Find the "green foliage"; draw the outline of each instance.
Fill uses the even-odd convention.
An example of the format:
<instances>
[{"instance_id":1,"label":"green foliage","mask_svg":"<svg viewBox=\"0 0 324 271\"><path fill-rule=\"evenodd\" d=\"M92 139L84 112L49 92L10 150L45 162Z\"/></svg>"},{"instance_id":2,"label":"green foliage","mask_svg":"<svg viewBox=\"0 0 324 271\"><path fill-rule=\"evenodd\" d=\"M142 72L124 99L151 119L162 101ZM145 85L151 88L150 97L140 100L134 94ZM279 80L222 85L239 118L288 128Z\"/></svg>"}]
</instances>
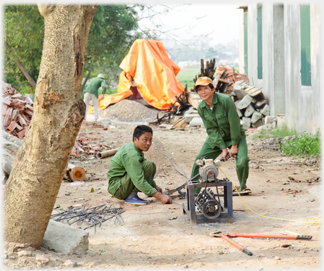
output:
<instances>
[{"instance_id":1,"label":"green foliage","mask_svg":"<svg viewBox=\"0 0 324 271\"><path fill-rule=\"evenodd\" d=\"M197 67L197 69L192 69L184 68L180 70L176 77L178 81L182 83L183 86L186 86L187 83L187 90L189 91L194 88L194 83L193 78L199 73L200 69L200 67Z\"/></svg>"},{"instance_id":2,"label":"green foliage","mask_svg":"<svg viewBox=\"0 0 324 271\"><path fill-rule=\"evenodd\" d=\"M320 157L321 153L321 140L320 131L318 130L315 135L314 135L304 132L300 134L294 138L283 143L280 143L280 149L283 153L287 155L312 157Z\"/></svg>"},{"instance_id":3,"label":"green foliage","mask_svg":"<svg viewBox=\"0 0 324 271\"><path fill-rule=\"evenodd\" d=\"M8 43L15 55L24 66L30 75L36 82L39 72L44 36L44 26L43 19L38 10L37 5L6 5L4 8L4 41ZM4 52L4 81L10 84L19 91L25 93L33 93L34 91L32 87L28 82L24 75L20 70L15 61L12 55L10 57L5 49Z\"/></svg>"},{"instance_id":4,"label":"green foliage","mask_svg":"<svg viewBox=\"0 0 324 271\"><path fill-rule=\"evenodd\" d=\"M118 81L120 70L119 66L122 60L127 53L134 40L141 37L137 31L138 25L137 26L138 19L135 7L139 8L139 5L128 6L124 5L98 5L90 30L85 64L84 73L92 72L90 78L95 77L99 73L105 74L108 87L110 80ZM39 12L37 5L6 5L4 8L4 39L10 46L12 50L31 76L36 82L38 77L42 53L44 36L44 21ZM24 75L20 70L12 56L5 52L4 57L4 81L12 85L14 88L23 93L32 93L35 91L28 82Z\"/></svg>"},{"instance_id":5,"label":"green foliage","mask_svg":"<svg viewBox=\"0 0 324 271\"><path fill-rule=\"evenodd\" d=\"M134 8L131 8L125 5L98 5L90 30L85 64L84 75L91 71L91 75L90 78L95 77L99 73L105 74L105 79L108 86L109 86L111 80L118 82L119 74L122 70L118 67L135 40L141 37L137 30L138 27L137 22L137 14Z\"/></svg>"}]
</instances>

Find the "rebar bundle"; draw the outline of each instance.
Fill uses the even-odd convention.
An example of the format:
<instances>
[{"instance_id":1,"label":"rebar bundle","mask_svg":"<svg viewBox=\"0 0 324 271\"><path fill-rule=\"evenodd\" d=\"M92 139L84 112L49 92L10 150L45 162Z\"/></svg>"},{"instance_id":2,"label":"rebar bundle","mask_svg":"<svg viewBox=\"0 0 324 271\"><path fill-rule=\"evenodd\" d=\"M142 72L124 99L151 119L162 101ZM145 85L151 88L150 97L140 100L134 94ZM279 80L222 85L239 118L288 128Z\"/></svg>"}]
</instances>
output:
<instances>
[{"instance_id":1,"label":"rebar bundle","mask_svg":"<svg viewBox=\"0 0 324 271\"><path fill-rule=\"evenodd\" d=\"M94 227L94 233L96 233L96 226L98 223L101 228L102 223L110 219L115 218L114 223L118 222L120 226L121 225L125 224L120 214L124 212L122 207L117 208L112 204L108 207L105 203L96 207L89 206L86 210L84 207L80 208L69 207L68 210L55 210L60 212L52 215L50 218L58 222L66 223L69 225L76 223L79 225L83 222L88 226L83 229L85 230L89 228Z\"/></svg>"}]
</instances>

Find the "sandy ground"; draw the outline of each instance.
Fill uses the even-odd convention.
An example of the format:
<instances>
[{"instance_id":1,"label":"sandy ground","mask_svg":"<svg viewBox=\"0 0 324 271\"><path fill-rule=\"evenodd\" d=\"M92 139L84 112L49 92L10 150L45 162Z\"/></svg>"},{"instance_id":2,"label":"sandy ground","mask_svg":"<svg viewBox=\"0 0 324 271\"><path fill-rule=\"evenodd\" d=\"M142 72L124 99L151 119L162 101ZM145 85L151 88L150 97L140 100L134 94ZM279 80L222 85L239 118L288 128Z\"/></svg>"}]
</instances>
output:
<instances>
[{"instance_id":1,"label":"sandy ground","mask_svg":"<svg viewBox=\"0 0 324 271\"><path fill-rule=\"evenodd\" d=\"M252 191L250 195L233 197L233 224L225 220L213 223L191 224L181 205L186 199L175 198L173 204L165 205L140 193L140 196L149 200L149 204L142 206L127 205L122 201L112 197L107 191L107 173L111 158L100 159L89 156L71 157L70 162L83 167L87 172L87 178L82 182L62 182L56 203L62 210L79 203L84 207L113 204L117 207L123 207L122 217L125 225L121 225L111 220L105 221L95 234L93 228L89 229L89 251L84 255L66 255L41 248L37 250L26 248L19 249L15 252L4 251L4 266L9 269L111 269L132 269L136 270L161 269L198 269L207 270L216 269L237 270L241 269L262 270L289 269L321 269L320 225L309 224L321 215L320 197L321 193L321 170L317 160L299 159L284 156L277 150L278 144L271 138L263 140L253 138L254 131L247 131L250 162L250 174L247 184ZM189 178L192 165L206 137L205 129L166 130L153 125L154 133L153 137L155 142L145 156L156 163L158 167L157 184L164 189L174 189L187 180L177 172L173 164L164 155L172 158ZM84 122L80 132L91 137L97 136L97 142L115 149L131 141L134 126L102 124L106 129L93 127L93 122ZM249 256L221 238L211 237L210 233L215 231L223 233L271 234L289 234L312 235L312 240L236 238L234 240L254 254ZM221 165L222 169L234 185L238 185L233 158ZM218 179L224 178L223 173L219 173Z\"/></svg>"}]
</instances>

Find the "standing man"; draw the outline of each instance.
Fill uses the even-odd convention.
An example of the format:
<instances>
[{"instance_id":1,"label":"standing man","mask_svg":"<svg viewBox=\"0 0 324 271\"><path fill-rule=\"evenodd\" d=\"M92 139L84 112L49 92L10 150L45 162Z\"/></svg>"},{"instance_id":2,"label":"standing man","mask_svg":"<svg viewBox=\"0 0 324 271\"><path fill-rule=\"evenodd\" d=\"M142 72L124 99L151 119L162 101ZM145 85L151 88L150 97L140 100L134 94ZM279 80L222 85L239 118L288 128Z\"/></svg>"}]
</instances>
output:
<instances>
[{"instance_id":1,"label":"standing man","mask_svg":"<svg viewBox=\"0 0 324 271\"><path fill-rule=\"evenodd\" d=\"M202 100L198 107L198 112L204 123L208 136L199 153L195 160L205 157L213 160L221 154L222 158L226 161L231 157L236 156L236 169L237 175L240 185L240 191L251 193L251 190L246 186L246 182L249 172L249 161L248 154L245 131L240 123L240 120L234 103L230 97L224 94L216 93L211 79L207 77L201 77L196 80L194 89ZM192 170L191 178L199 173L199 167L194 163ZM195 192L199 193L200 189L196 187Z\"/></svg>"},{"instance_id":2,"label":"standing man","mask_svg":"<svg viewBox=\"0 0 324 271\"><path fill-rule=\"evenodd\" d=\"M133 135L133 142L127 144L121 147L110 162L108 173L108 192L118 199L125 200L125 203L138 204L145 204L148 202L138 197L137 193L142 192L148 196L151 196L159 200L164 204L172 203L172 200L170 196L162 194L162 189L157 185L153 179L156 171L156 165L152 162L145 159L143 152L148 151L152 143L152 138L153 132L151 128L144 125L140 125L135 128Z\"/></svg>"},{"instance_id":3,"label":"standing man","mask_svg":"<svg viewBox=\"0 0 324 271\"><path fill-rule=\"evenodd\" d=\"M99 74L97 77L92 79L87 87L84 91L84 101L86 105L86 116L88 110L91 99L93 104L95 116L95 121L97 121L99 113L98 98L98 89L101 87L103 90L102 94L104 95L106 90L106 88L105 79L103 74Z\"/></svg>"}]
</instances>

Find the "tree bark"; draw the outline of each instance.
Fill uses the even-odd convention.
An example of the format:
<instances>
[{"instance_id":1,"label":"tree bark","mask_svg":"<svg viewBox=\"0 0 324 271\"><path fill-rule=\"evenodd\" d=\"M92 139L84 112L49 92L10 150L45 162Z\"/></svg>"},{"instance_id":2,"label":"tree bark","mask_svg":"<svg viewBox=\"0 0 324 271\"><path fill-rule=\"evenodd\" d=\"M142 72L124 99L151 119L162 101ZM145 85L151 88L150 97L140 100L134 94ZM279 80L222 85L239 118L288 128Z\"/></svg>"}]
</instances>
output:
<instances>
[{"instance_id":1,"label":"tree bark","mask_svg":"<svg viewBox=\"0 0 324 271\"><path fill-rule=\"evenodd\" d=\"M61 183L67 167L70 154L85 114L85 105L81 98L81 84L84 60L90 27L96 9L96 5L38 5L39 10L45 21L45 33L40 71L35 90L34 113L25 138L15 157L10 176L6 183L5 190L5 229L4 233L5 241L9 242L26 243L35 248L40 248Z\"/></svg>"},{"instance_id":2,"label":"tree bark","mask_svg":"<svg viewBox=\"0 0 324 271\"><path fill-rule=\"evenodd\" d=\"M11 47L10 46L6 41L5 44L5 45L7 53L13 58L17 65L23 73L28 81L34 89L36 86L36 84L34 80L27 71L24 66L19 60L16 56L12 51Z\"/></svg>"}]
</instances>

